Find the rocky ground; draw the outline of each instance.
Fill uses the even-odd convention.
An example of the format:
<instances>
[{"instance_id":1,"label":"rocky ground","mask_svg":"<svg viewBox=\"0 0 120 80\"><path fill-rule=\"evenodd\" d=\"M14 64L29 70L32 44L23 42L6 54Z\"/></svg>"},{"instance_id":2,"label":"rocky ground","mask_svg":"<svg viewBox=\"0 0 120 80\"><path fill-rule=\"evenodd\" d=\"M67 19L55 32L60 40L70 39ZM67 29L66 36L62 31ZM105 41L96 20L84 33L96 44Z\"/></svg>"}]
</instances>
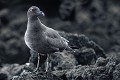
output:
<instances>
[{"instance_id":1,"label":"rocky ground","mask_svg":"<svg viewBox=\"0 0 120 80\"><path fill-rule=\"evenodd\" d=\"M48 65L49 63L48 72L45 72L46 64L46 56L41 56L40 62L41 60L42 62L40 65L39 70L35 72L34 71L36 67L37 61L37 53L33 52L31 52L31 56L28 63L22 65L16 64L3 65L0 70L0 80L119 80L120 72L119 70L120 60L114 56L112 57L107 57L103 49L97 44L91 40L89 40L85 35L67 34L69 33L60 32L61 35L70 41L69 44L73 49L72 51L66 51L52 53L48 59Z\"/></svg>"},{"instance_id":2,"label":"rocky ground","mask_svg":"<svg viewBox=\"0 0 120 80\"><path fill-rule=\"evenodd\" d=\"M12 0L14 1L6 0L0 0L0 80L36 80L92 80L119 80L120 78L120 72L119 68L120 58L120 27L119 29L120 23L120 1L118 0L51 0L53 1L47 0ZM73 51L66 51L56 52L52 54L49 58L49 72L45 73L45 69L46 65L45 59L46 61L46 56L42 56L41 61L45 63L42 63L41 62L40 70L37 72L33 72L36 66L37 61L37 57L36 53L32 52L30 52L26 45L25 45L23 37L26 29L27 19L26 13L28 8L33 5L35 5L45 12L46 16L46 17L41 18L42 22L46 25L60 31L64 31L65 32L60 32L61 35L70 41L69 44L73 49Z\"/></svg>"}]
</instances>

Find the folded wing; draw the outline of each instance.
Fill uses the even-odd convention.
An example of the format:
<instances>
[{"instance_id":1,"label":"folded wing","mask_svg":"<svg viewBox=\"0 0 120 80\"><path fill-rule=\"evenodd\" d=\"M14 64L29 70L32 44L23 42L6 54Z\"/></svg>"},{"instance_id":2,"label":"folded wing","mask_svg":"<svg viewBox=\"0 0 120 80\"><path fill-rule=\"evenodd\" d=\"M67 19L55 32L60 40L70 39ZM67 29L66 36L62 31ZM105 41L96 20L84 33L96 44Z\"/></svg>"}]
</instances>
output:
<instances>
[{"instance_id":1,"label":"folded wing","mask_svg":"<svg viewBox=\"0 0 120 80\"><path fill-rule=\"evenodd\" d=\"M45 31L46 39L49 45L51 45L51 47L55 47L61 49L66 49L68 47L68 43L69 41L64 38L60 36L58 32L52 29L48 29L50 30Z\"/></svg>"}]
</instances>

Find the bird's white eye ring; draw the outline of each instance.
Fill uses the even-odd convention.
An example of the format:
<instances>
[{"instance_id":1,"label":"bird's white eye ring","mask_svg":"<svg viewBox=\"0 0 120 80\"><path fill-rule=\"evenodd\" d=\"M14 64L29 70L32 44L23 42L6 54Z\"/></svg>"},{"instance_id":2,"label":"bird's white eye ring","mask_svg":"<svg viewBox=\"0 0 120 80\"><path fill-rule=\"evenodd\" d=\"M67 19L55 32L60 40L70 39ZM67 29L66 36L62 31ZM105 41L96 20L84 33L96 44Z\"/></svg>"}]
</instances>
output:
<instances>
[{"instance_id":1,"label":"bird's white eye ring","mask_svg":"<svg viewBox=\"0 0 120 80\"><path fill-rule=\"evenodd\" d=\"M31 11L36 11L38 9L34 8L31 8Z\"/></svg>"},{"instance_id":2,"label":"bird's white eye ring","mask_svg":"<svg viewBox=\"0 0 120 80\"><path fill-rule=\"evenodd\" d=\"M31 8L31 12L33 9L34 8Z\"/></svg>"}]
</instances>

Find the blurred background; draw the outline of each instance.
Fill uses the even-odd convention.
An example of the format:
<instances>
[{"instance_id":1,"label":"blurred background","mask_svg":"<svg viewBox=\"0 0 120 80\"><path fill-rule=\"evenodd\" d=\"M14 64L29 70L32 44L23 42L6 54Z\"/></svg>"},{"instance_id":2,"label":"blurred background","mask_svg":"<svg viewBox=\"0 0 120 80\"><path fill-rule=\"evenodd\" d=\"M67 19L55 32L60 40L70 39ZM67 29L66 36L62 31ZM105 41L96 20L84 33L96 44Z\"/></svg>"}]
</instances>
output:
<instances>
[{"instance_id":1,"label":"blurred background","mask_svg":"<svg viewBox=\"0 0 120 80\"><path fill-rule=\"evenodd\" d=\"M27 62L29 58L30 55L29 50L25 44L23 39L26 28L27 22L27 14L26 16L27 11L30 6L37 6L45 13L46 17L41 18L41 21L46 25L50 27L60 31L64 31L68 33L83 34L84 34L90 39L94 41L102 47L105 51L106 55L110 56L111 55L118 55L119 58L120 50L120 1L118 0L11 0L0 0L0 64L9 63L18 63L22 64Z\"/></svg>"}]
</instances>

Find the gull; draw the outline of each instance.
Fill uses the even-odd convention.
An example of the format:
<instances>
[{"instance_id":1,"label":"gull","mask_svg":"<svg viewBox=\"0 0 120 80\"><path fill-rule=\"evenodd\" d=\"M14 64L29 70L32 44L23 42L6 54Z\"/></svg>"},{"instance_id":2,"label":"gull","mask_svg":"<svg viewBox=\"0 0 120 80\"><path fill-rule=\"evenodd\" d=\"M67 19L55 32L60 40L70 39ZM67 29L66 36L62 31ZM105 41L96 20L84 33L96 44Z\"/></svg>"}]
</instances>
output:
<instances>
[{"instance_id":1,"label":"gull","mask_svg":"<svg viewBox=\"0 0 120 80\"><path fill-rule=\"evenodd\" d=\"M38 70L40 62L40 55L45 55L49 56L47 58L47 64L46 71L48 71L48 58L51 53L56 52L60 50L71 50L71 49L68 44L69 41L66 39L60 36L60 34L58 33L59 32L53 29L48 27L41 22L40 17L41 16L45 16L44 12L39 9L39 8L35 6L32 6L28 9L27 14L28 19L27 26L27 27L24 38L25 42L29 49L38 53L38 59L37 68L34 70L36 71Z\"/></svg>"}]
</instances>

